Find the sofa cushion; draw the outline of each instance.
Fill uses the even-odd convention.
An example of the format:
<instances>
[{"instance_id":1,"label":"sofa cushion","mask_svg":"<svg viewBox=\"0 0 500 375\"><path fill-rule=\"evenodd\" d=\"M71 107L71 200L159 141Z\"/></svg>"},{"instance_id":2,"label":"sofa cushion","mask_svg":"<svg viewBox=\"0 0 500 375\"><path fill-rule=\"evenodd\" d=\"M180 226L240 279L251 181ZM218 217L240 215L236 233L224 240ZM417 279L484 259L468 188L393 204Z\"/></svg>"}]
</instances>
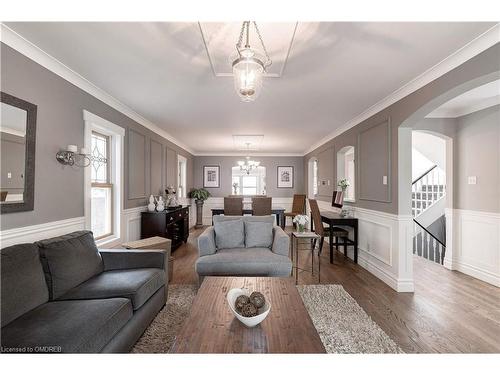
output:
<instances>
[{"instance_id":1,"label":"sofa cushion","mask_svg":"<svg viewBox=\"0 0 500 375\"><path fill-rule=\"evenodd\" d=\"M248 248L258 247L262 247L271 248L273 241L273 222L264 222L244 221L245 231L245 246Z\"/></svg>"},{"instance_id":2,"label":"sofa cushion","mask_svg":"<svg viewBox=\"0 0 500 375\"><path fill-rule=\"evenodd\" d=\"M59 298L59 300L99 299L120 297L129 299L135 311L139 308L158 290L165 285L165 274L162 269L154 268L145 268L143 269L130 269L106 271L92 278L72 289Z\"/></svg>"},{"instance_id":3,"label":"sofa cushion","mask_svg":"<svg viewBox=\"0 0 500 375\"><path fill-rule=\"evenodd\" d=\"M245 248L244 227L243 219L239 218L238 219L225 221L214 221L215 239L217 249L236 248Z\"/></svg>"},{"instance_id":4,"label":"sofa cushion","mask_svg":"<svg viewBox=\"0 0 500 375\"><path fill-rule=\"evenodd\" d=\"M23 315L6 326L2 328L2 350L7 351L14 351L18 348L31 348L35 354L40 348L57 352L74 353L82 352L93 353L99 352L127 322L132 316L132 307L130 301L124 298L72 301L56 301L46 303Z\"/></svg>"},{"instance_id":5,"label":"sofa cushion","mask_svg":"<svg viewBox=\"0 0 500 375\"><path fill-rule=\"evenodd\" d=\"M95 244L92 232L88 231L78 231L65 235L36 242L40 249L40 255L46 278L49 289L49 295L51 300L56 299L71 289L103 271L103 262Z\"/></svg>"},{"instance_id":6,"label":"sofa cushion","mask_svg":"<svg viewBox=\"0 0 500 375\"><path fill-rule=\"evenodd\" d=\"M40 305L48 301L49 294L42 267L40 260L38 247L33 244L19 244L12 246L1 249L1 326L3 327L18 317Z\"/></svg>"},{"instance_id":7,"label":"sofa cushion","mask_svg":"<svg viewBox=\"0 0 500 375\"><path fill-rule=\"evenodd\" d=\"M195 267L198 274L202 276L212 275L227 276L284 276L282 277L290 276L292 265L290 260L287 256L283 256L273 253L269 248L250 248L243 251L238 248L234 249L226 249L218 250L216 254L199 258L196 262Z\"/></svg>"}]
</instances>

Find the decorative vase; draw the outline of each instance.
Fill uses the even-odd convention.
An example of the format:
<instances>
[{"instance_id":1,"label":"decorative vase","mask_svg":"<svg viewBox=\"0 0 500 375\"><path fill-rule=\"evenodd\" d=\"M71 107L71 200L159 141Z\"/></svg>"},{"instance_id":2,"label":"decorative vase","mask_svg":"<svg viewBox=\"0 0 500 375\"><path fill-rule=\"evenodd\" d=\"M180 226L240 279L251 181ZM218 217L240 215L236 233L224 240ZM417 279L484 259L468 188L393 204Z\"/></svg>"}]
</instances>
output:
<instances>
[{"instance_id":1,"label":"decorative vase","mask_svg":"<svg viewBox=\"0 0 500 375\"><path fill-rule=\"evenodd\" d=\"M165 207L164 202L162 197L160 196L158 199L156 207L156 211L160 212L164 211Z\"/></svg>"},{"instance_id":2,"label":"decorative vase","mask_svg":"<svg viewBox=\"0 0 500 375\"><path fill-rule=\"evenodd\" d=\"M203 225L203 207L204 201L202 200L196 200L195 202L196 204L197 212L195 228L201 228Z\"/></svg>"},{"instance_id":3,"label":"decorative vase","mask_svg":"<svg viewBox=\"0 0 500 375\"><path fill-rule=\"evenodd\" d=\"M302 224L298 224L298 229L299 233L301 233L305 232L305 225Z\"/></svg>"},{"instance_id":4,"label":"decorative vase","mask_svg":"<svg viewBox=\"0 0 500 375\"><path fill-rule=\"evenodd\" d=\"M155 203L155 201L153 195L150 195L149 199L149 203L147 207L149 212L154 212L156 208Z\"/></svg>"}]
</instances>

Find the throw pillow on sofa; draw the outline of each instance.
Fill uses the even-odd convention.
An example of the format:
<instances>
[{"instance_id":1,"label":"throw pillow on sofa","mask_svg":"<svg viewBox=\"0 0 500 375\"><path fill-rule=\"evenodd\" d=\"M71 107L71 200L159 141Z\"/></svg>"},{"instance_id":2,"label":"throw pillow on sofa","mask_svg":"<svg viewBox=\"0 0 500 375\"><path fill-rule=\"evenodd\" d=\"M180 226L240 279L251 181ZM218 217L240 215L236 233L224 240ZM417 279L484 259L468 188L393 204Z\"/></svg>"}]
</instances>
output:
<instances>
[{"instance_id":1,"label":"throw pillow on sofa","mask_svg":"<svg viewBox=\"0 0 500 375\"><path fill-rule=\"evenodd\" d=\"M49 289L49 295L51 300L57 299L71 289L103 271L103 262L95 243L92 232L88 231L78 231L65 235L36 242L35 244L39 247L42 264Z\"/></svg>"},{"instance_id":2,"label":"throw pillow on sofa","mask_svg":"<svg viewBox=\"0 0 500 375\"><path fill-rule=\"evenodd\" d=\"M245 246L248 248L260 247L271 248L273 240L273 224L268 222L249 221L245 221Z\"/></svg>"},{"instance_id":3,"label":"throw pillow on sofa","mask_svg":"<svg viewBox=\"0 0 500 375\"><path fill-rule=\"evenodd\" d=\"M216 222L214 224L215 238L216 246L218 249L245 248L244 224L242 219L238 219L236 220L232 220Z\"/></svg>"}]
</instances>

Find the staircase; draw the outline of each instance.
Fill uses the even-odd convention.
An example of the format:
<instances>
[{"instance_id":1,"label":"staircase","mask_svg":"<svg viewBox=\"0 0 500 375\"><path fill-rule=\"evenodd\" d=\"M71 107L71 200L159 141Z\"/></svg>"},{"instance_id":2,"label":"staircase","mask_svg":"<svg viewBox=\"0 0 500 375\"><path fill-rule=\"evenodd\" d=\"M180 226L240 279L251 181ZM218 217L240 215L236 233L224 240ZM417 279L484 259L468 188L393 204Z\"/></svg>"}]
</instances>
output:
<instances>
[{"instance_id":1,"label":"staircase","mask_svg":"<svg viewBox=\"0 0 500 375\"><path fill-rule=\"evenodd\" d=\"M445 233L446 232L444 216L439 217L430 225L426 227L419 222L418 217L428 210L432 206L446 195L446 186L445 188L446 177L442 171L435 165L412 182L412 212L414 224L413 251L414 254L437 263L443 264L446 246Z\"/></svg>"},{"instance_id":2,"label":"staircase","mask_svg":"<svg viewBox=\"0 0 500 375\"><path fill-rule=\"evenodd\" d=\"M446 192L445 185L445 176L443 172L437 168L436 164L412 182L412 214L415 219L418 216L429 207L441 198L445 196Z\"/></svg>"}]
</instances>

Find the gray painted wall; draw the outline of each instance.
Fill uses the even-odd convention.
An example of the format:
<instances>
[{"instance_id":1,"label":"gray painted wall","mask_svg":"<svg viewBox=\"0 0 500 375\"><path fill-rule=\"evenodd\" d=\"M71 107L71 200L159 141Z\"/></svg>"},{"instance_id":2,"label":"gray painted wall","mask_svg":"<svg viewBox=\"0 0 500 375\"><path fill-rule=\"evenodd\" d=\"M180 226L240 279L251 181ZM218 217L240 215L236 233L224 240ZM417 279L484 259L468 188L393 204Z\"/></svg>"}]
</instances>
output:
<instances>
[{"instance_id":1,"label":"gray painted wall","mask_svg":"<svg viewBox=\"0 0 500 375\"><path fill-rule=\"evenodd\" d=\"M347 145L355 145L357 154L356 169L357 181L363 181L369 185L363 188L366 190L376 189L374 193L376 199L364 199L357 197L354 206L395 214L399 213L398 200L398 130L401 125L410 127L440 105L457 95L469 89L496 79L500 78L500 43L492 47L442 76L365 120L307 154L304 159L304 175L306 180L308 175L308 161L312 158L317 157L325 150L332 147L335 151L333 155L334 160L319 160L325 170L336 180L336 151ZM391 131L374 134L373 142L378 146L361 153L362 159L359 158L360 134L389 120ZM385 188L375 185L382 181L382 176L387 174L387 160L389 160L389 169L388 184ZM320 193L317 199L325 201L331 201L331 194L325 195ZM379 197L386 193L389 198L387 202L379 201Z\"/></svg>"},{"instance_id":2,"label":"gray painted wall","mask_svg":"<svg viewBox=\"0 0 500 375\"><path fill-rule=\"evenodd\" d=\"M452 139L453 149L453 208L493 212L500 212L500 104L459 118L426 118L420 121L415 125L414 130L420 130L431 131L448 137ZM468 176L477 176L477 185L468 185Z\"/></svg>"},{"instance_id":3,"label":"gray painted wall","mask_svg":"<svg viewBox=\"0 0 500 375\"><path fill-rule=\"evenodd\" d=\"M303 194L305 191L304 182L305 184L303 157L260 157L256 156L251 159L260 161L261 165L266 167L266 190L267 196L274 197L291 197L295 194ZM237 160L243 160L245 157L229 156L196 156L194 159L194 186L197 188L203 187L203 166L208 165L220 165L220 180L221 178L220 188L207 188L213 197L223 197L232 194L232 167L237 165ZM277 166L294 166L294 188L277 188Z\"/></svg>"},{"instance_id":4,"label":"gray painted wall","mask_svg":"<svg viewBox=\"0 0 500 375\"><path fill-rule=\"evenodd\" d=\"M492 212L500 212L500 106L495 106L456 119L457 124L454 151L454 208ZM468 185L468 176L476 176L477 180L476 185Z\"/></svg>"},{"instance_id":5,"label":"gray painted wall","mask_svg":"<svg viewBox=\"0 0 500 375\"><path fill-rule=\"evenodd\" d=\"M60 165L55 158L56 152L70 144L83 146L84 132L83 109L87 110L105 119L126 129L125 146L125 165L124 208L129 208L146 205L146 198L151 192L157 194L159 185L156 176L160 175L163 185L176 184L176 172L171 169L177 166L177 153L187 157L187 182L188 188L193 186L193 158L191 154L141 125L9 47L1 43L1 90L38 106L37 121L35 193L34 211L5 214L1 214L1 228L7 229L84 216L83 189L84 170ZM161 143L162 152L158 153L158 146L151 151L151 140ZM130 139L130 133L138 135Z\"/></svg>"}]
</instances>

